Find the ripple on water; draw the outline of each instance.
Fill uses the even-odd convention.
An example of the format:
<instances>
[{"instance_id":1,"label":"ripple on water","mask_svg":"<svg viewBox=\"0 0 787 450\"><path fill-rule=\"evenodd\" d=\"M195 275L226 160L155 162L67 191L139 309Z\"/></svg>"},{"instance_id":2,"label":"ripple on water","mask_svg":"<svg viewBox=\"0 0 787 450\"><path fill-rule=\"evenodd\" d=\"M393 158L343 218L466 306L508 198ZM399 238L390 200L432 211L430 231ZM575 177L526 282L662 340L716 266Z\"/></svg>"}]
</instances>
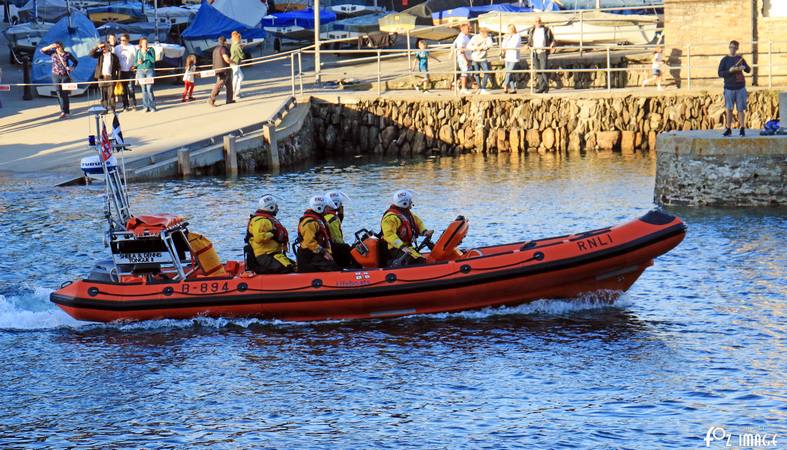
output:
<instances>
[{"instance_id":1,"label":"ripple on water","mask_svg":"<svg viewBox=\"0 0 787 450\"><path fill-rule=\"evenodd\" d=\"M5 356L0 378L0 440L5 446L182 447L359 447L496 448L505 447L674 448L701 447L709 426L723 424L728 431L786 433L784 408L786 260L784 245L787 217L784 210L678 209L690 229L683 244L657 261L626 294L613 304L594 297L576 301L540 301L516 307L381 320L298 324L250 319L164 320L133 324L88 324L75 321L48 302L48 294L62 282L84 273L106 251L101 245L101 186L54 189L47 178L24 180L0 178L0 261L12 264L0 272L0 349ZM464 157L394 162L356 160L298 172L234 179L202 178L134 184L131 189L132 202L140 213L177 212L186 216L194 229L209 236L224 259L240 257L245 219L263 191L282 198L281 220L292 230L310 194L334 187L349 193L347 230L376 226L391 191L403 185L416 191L417 212L437 229L460 213L472 219L468 247L577 232L624 221L650 210L655 166L649 157L516 158L470 155Z\"/></svg>"}]
</instances>

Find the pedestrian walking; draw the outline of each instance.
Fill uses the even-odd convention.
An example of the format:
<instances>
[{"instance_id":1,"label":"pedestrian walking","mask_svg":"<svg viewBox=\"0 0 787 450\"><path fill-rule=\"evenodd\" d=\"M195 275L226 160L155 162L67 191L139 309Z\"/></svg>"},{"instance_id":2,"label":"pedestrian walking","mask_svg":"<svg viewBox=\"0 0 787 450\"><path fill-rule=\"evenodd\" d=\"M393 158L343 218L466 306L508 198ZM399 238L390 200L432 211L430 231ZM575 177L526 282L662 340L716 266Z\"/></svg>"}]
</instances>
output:
<instances>
[{"instance_id":1,"label":"pedestrian walking","mask_svg":"<svg viewBox=\"0 0 787 450\"><path fill-rule=\"evenodd\" d=\"M226 40L224 36L219 36L217 45L214 49L212 54L213 64L213 68L215 72L216 80L211 93L209 101L210 105L215 107L215 100L223 86L226 90L226 104L234 103L233 92L233 88L231 79L232 73L230 69L230 52L226 45Z\"/></svg>"},{"instance_id":2,"label":"pedestrian walking","mask_svg":"<svg viewBox=\"0 0 787 450\"><path fill-rule=\"evenodd\" d=\"M240 65L245 57L246 57L243 49L241 45L241 34L234 30L231 35L230 61L230 65L232 72L232 90L234 95L233 99L237 101L240 97L240 93L241 85L244 79L244 75Z\"/></svg>"},{"instance_id":3,"label":"pedestrian walking","mask_svg":"<svg viewBox=\"0 0 787 450\"><path fill-rule=\"evenodd\" d=\"M529 29L528 36L528 45L533 51L533 59L532 63L536 72L537 79L535 93L547 93L549 90L549 74L543 70L548 70L548 60L550 52L554 49L555 42L553 32L547 27L543 25L541 17L537 17L534 26Z\"/></svg>"},{"instance_id":4,"label":"pedestrian walking","mask_svg":"<svg viewBox=\"0 0 787 450\"><path fill-rule=\"evenodd\" d=\"M52 82L55 88L61 112L59 119L66 118L70 113L70 106L69 91L63 89L62 84L71 82L70 73L78 66L78 60L70 53L66 52L61 41L57 41L45 47L41 48L42 53L51 57L52 65Z\"/></svg>"},{"instance_id":5,"label":"pedestrian walking","mask_svg":"<svg viewBox=\"0 0 787 450\"><path fill-rule=\"evenodd\" d=\"M413 62L413 66L417 65L418 71L422 77L420 85L416 83L415 90L421 90L425 93L429 93L430 81L430 77L428 71L428 61L430 57L436 61L439 62L437 58L431 55L429 49L428 51L426 41L422 39L418 39L416 43L418 50L415 54L415 58Z\"/></svg>"},{"instance_id":6,"label":"pedestrian walking","mask_svg":"<svg viewBox=\"0 0 787 450\"><path fill-rule=\"evenodd\" d=\"M737 109L739 132L739 136L745 136L745 112L747 108L747 102L748 96L745 84L745 78L744 73L751 73L751 68L741 55L736 54L739 48L739 41L733 40L728 45L729 54L723 57L720 62L718 69L718 76L724 79L724 97L726 113L726 119L724 136L731 136L732 130L733 109Z\"/></svg>"},{"instance_id":7,"label":"pedestrian walking","mask_svg":"<svg viewBox=\"0 0 787 450\"><path fill-rule=\"evenodd\" d=\"M156 111L155 97L153 91L153 82L155 63L155 51L148 47L148 42L146 38L142 38L139 42L139 49L137 50L135 58L136 62L134 68L136 71L136 79L142 90L143 104L146 112Z\"/></svg>"},{"instance_id":8,"label":"pedestrian walking","mask_svg":"<svg viewBox=\"0 0 787 450\"><path fill-rule=\"evenodd\" d=\"M514 24L509 24L506 34L501 43L501 49L503 53L503 57L505 74L503 83L505 93L517 93L517 78L514 72L517 68L520 60L521 37L518 33Z\"/></svg>"},{"instance_id":9,"label":"pedestrian walking","mask_svg":"<svg viewBox=\"0 0 787 450\"><path fill-rule=\"evenodd\" d=\"M134 77L133 67L135 63L137 48L130 43L130 38L128 34L122 34L120 37L120 43L115 46L114 53L118 57L120 70L119 74L122 91L120 96L124 110L129 111L132 109L136 109L135 84L131 81Z\"/></svg>"},{"instance_id":10,"label":"pedestrian walking","mask_svg":"<svg viewBox=\"0 0 787 450\"><path fill-rule=\"evenodd\" d=\"M460 93L464 95L469 94L469 90L467 88L467 83L470 66L470 52L468 48L468 45L471 39L469 33L470 28L468 23L464 23L460 25L460 32L454 41L452 45L456 58L457 65L459 69L459 81L461 85Z\"/></svg>"},{"instance_id":11,"label":"pedestrian walking","mask_svg":"<svg viewBox=\"0 0 787 450\"><path fill-rule=\"evenodd\" d=\"M657 90L662 91L665 89L662 86L663 62L663 47L657 45L653 52L651 63L651 68L652 76L643 81L642 85L643 89L649 83L655 81L657 85Z\"/></svg>"},{"instance_id":12,"label":"pedestrian walking","mask_svg":"<svg viewBox=\"0 0 787 450\"><path fill-rule=\"evenodd\" d=\"M118 80L120 75L120 70L119 59L114 53L114 48L107 42L102 42L91 52L91 56L98 59L94 74L95 78L99 83L98 86L101 93L101 103L103 107L109 110L115 110L115 97L114 93L116 80Z\"/></svg>"},{"instance_id":13,"label":"pedestrian walking","mask_svg":"<svg viewBox=\"0 0 787 450\"><path fill-rule=\"evenodd\" d=\"M195 84L194 79L194 75L196 71L196 66L197 60L196 55L190 54L187 58L185 64L185 69L183 77L184 87L184 91L182 95L182 102L185 102L194 100L193 96L193 92Z\"/></svg>"},{"instance_id":14,"label":"pedestrian walking","mask_svg":"<svg viewBox=\"0 0 787 450\"><path fill-rule=\"evenodd\" d=\"M488 56L488 50L494 47L494 42L489 35L489 30L485 28L481 28L478 34L472 37L468 44L471 54L472 69L474 73L474 77L479 87L480 94L489 94L486 88L490 78Z\"/></svg>"}]
</instances>

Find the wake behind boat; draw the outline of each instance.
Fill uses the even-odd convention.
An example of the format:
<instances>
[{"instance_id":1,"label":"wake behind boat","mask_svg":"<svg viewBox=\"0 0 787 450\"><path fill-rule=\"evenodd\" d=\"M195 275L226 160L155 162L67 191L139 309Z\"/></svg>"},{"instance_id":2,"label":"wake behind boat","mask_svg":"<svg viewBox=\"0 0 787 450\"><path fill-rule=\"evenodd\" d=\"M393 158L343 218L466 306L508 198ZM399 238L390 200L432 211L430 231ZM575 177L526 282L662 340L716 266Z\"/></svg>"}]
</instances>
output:
<instances>
[{"instance_id":1,"label":"wake behind boat","mask_svg":"<svg viewBox=\"0 0 787 450\"><path fill-rule=\"evenodd\" d=\"M99 262L86 278L67 283L51 294L50 299L75 319L100 322L149 320L165 318L218 317L257 317L297 321L377 318L517 305L540 299L571 298L603 290L613 297L628 289L655 259L681 243L687 228L678 218L655 210L629 223L576 234L469 249L460 247L469 230L470 221L461 216L451 223L434 244L427 240L420 247L431 247L422 264L403 267L381 267L385 250L376 234L364 230L358 231L351 255L362 268L343 271L260 275L247 271L243 261L221 261L207 238L191 231L185 219L174 214L132 215L121 167L109 164L113 154L106 134L95 145L106 183L107 241L113 259ZM96 129L101 131L102 109L96 108Z\"/></svg>"}]
</instances>

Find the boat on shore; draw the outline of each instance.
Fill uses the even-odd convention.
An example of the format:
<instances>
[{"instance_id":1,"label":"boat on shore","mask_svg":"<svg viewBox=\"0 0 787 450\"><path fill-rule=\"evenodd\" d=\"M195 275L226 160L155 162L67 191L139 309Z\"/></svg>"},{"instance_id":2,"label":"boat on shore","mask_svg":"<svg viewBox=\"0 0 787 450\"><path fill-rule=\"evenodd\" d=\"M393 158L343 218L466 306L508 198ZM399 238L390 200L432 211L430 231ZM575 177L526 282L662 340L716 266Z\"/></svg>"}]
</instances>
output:
<instances>
[{"instance_id":1,"label":"boat on shore","mask_svg":"<svg viewBox=\"0 0 787 450\"><path fill-rule=\"evenodd\" d=\"M195 17L189 26L180 34L187 52L195 54L200 58L206 59L210 57L210 52L217 44L217 40L219 36L229 37L234 30L242 34L242 44L246 50L260 46L264 43L266 33L261 27L249 27L223 14L207 2L203 1Z\"/></svg>"},{"instance_id":2,"label":"boat on shore","mask_svg":"<svg viewBox=\"0 0 787 450\"><path fill-rule=\"evenodd\" d=\"M335 13L339 20L372 14L379 14L385 11L383 6L378 6L375 1L373 4L364 0L340 0L330 7L331 11Z\"/></svg>"},{"instance_id":3,"label":"boat on shore","mask_svg":"<svg viewBox=\"0 0 787 450\"><path fill-rule=\"evenodd\" d=\"M662 16L654 14L631 15L615 14L601 11L589 10L588 11L552 12L514 12L510 13L497 11L483 14L478 17L478 25L496 33L505 33L508 24L514 24L520 33L527 31L534 23L537 17L541 18L544 25L550 27L557 41L566 44L575 44L581 42L585 44L617 44L621 43L636 44L650 44L658 38L662 21Z\"/></svg>"},{"instance_id":4,"label":"boat on shore","mask_svg":"<svg viewBox=\"0 0 787 450\"><path fill-rule=\"evenodd\" d=\"M25 55L32 57L36 48L44 37L55 24L54 23L34 21L16 24L9 27L3 32L11 51L10 62L15 64L14 54L18 57Z\"/></svg>"},{"instance_id":5,"label":"boat on shore","mask_svg":"<svg viewBox=\"0 0 787 450\"><path fill-rule=\"evenodd\" d=\"M70 95L80 95L86 92L88 85L80 84L93 80L97 60L91 56L91 52L100 43L100 37L93 23L82 12L73 11L68 15L62 18L51 28L39 43L33 55L32 66L32 81L37 84L36 89L39 96L56 96L55 86L51 84L51 57L43 54L40 50L51 42L59 41L63 43L65 50L72 54L79 62L78 66L70 73L71 83L75 84L76 88L70 91Z\"/></svg>"},{"instance_id":6,"label":"boat on shore","mask_svg":"<svg viewBox=\"0 0 787 450\"><path fill-rule=\"evenodd\" d=\"M519 305L541 299L568 299L600 292L611 300L629 288L657 257L677 246L685 237L686 227L679 218L657 210L624 224L568 235L467 249L461 246L469 231L470 221L458 216L433 244L428 239L417 248L429 247L425 263L411 266L382 267L385 248L379 236L364 229L357 232L351 255L361 268L330 272L260 275L246 271L244 261L221 261L208 238L190 230L185 218L172 214L132 215L122 170L111 162L110 141L95 142L99 164L83 169L103 172L107 184L104 216L107 220L106 240L112 259L98 262L87 277L64 283L49 299L77 320L103 322L206 317L252 317L293 321L382 318ZM96 129L101 129L105 109L95 106Z\"/></svg>"},{"instance_id":7,"label":"boat on shore","mask_svg":"<svg viewBox=\"0 0 787 450\"><path fill-rule=\"evenodd\" d=\"M381 17L383 17L384 13L375 13L373 14L367 14L343 19L333 22L331 29L321 33L321 38L326 39L345 39L356 38L371 33L377 32L379 27L378 22Z\"/></svg>"},{"instance_id":8,"label":"boat on shore","mask_svg":"<svg viewBox=\"0 0 787 450\"><path fill-rule=\"evenodd\" d=\"M302 40L304 41L313 39L315 23L314 16L314 10L309 8L273 14L263 17L261 23L264 30L271 35L280 39ZM335 21L337 17L335 13L328 9L321 9L319 15L320 27L330 24Z\"/></svg>"}]
</instances>

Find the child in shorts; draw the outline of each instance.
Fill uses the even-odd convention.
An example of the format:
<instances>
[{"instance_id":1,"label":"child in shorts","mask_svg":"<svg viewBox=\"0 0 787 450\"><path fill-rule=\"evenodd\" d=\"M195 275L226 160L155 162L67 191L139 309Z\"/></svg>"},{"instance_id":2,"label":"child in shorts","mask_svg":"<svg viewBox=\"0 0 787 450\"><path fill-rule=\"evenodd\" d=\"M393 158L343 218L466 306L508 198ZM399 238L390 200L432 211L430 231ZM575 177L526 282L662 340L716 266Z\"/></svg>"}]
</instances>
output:
<instances>
[{"instance_id":1,"label":"child in shorts","mask_svg":"<svg viewBox=\"0 0 787 450\"><path fill-rule=\"evenodd\" d=\"M418 91L422 91L428 94L429 83L430 85L430 79L428 71L428 61L430 57L439 63L439 60L433 56L430 55L430 51L427 48L426 40L418 39L416 43L418 50L415 54L415 58L413 62L414 67L417 63L418 72L423 74L423 78L420 85L416 84L415 89Z\"/></svg>"}]
</instances>

